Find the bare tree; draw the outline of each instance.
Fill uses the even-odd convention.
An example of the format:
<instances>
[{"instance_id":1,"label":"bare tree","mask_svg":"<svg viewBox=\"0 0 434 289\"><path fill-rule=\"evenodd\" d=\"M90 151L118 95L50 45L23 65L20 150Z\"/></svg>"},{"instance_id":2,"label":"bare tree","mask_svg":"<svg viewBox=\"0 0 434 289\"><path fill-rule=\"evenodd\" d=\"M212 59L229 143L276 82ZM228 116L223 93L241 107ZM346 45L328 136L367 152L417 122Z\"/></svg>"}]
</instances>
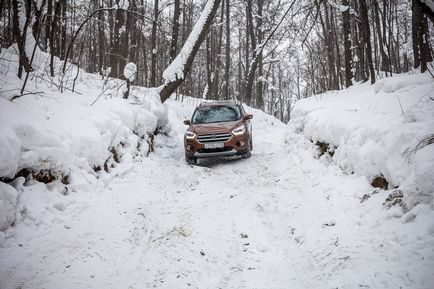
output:
<instances>
[{"instance_id":1,"label":"bare tree","mask_svg":"<svg viewBox=\"0 0 434 289\"><path fill-rule=\"evenodd\" d=\"M371 37L369 24L368 13L366 2L366 0L359 0L360 14L360 26L362 39L361 43L363 52L364 50L363 56L366 55L367 63L369 70L363 69L363 74L362 78L365 82L367 80L367 76L365 72L369 72L369 76L371 80L371 84L375 84L375 73L373 65L372 54L371 41Z\"/></svg>"},{"instance_id":2,"label":"bare tree","mask_svg":"<svg viewBox=\"0 0 434 289\"><path fill-rule=\"evenodd\" d=\"M351 50L350 27L350 8L348 0L342 0L342 5L345 7L343 13L342 11L343 19L343 32L344 50L345 72L345 84L347 88L352 85L352 80L353 76L352 71L352 57Z\"/></svg>"},{"instance_id":3,"label":"bare tree","mask_svg":"<svg viewBox=\"0 0 434 289\"><path fill-rule=\"evenodd\" d=\"M150 73L151 73L150 85L155 88L156 84L157 64L157 27L159 11L159 0L154 0L154 19L152 24L151 45L151 69Z\"/></svg>"},{"instance_id":4,"label":"bare tree","mask_svg":"<svg viewBox=\"0 0 434 289\"><path fill-rule=\"evenodd\" d=\"M223 95L223 99L227 99L226 100L230 99L229 83L230 79L230 64L231 66L230 55L231 52L230 47L230 37L231 39L230 30L230 5L229 0L226 0L225 7L226 5L226 9L225 26L226 30L225 35L226 33L225 54L225 66Z\"/></svg>"},{"instance_id":5,"label":"bare tree","mask_svg":"<svg viewBox=\"0 0 434 289\"><path fill-rule=\"evenodd\" d=\"M179 21L181 13L180 4L180 0L175 0L174 3L174 13L172 27L172 33L170 49L170 62L171 62L175 59L177 51L178 39L179 29L180 25Z\"/></svg>"},{"instance_id":6,"label":"bare tree","mask_svg":"<svg viewBox=\"0 0 434 289\"><path fill-rule=\"evenodd\" d=\"M28 26L30 22L30 8L28 5L26 8L26 20L22 31L21 31L19 22L20 17L19 13L18 4L24 8L25 4L18 0L12 1L13 15L13 29L16 43L18 47L19 53L19 64L18 77L21 78L22 76L22 69L24 68L25 71L28 72L32 70L32 66L31 66L25 50L26 40L26 33Z\"/></svg>"},{"instance_id":7,"label":"bare tree","mask_svg":"<svg viewBox=\"0 0 434 289\"><path fill-rule=\"evenodd\" d=\"M165 71L163 75L165 79L165 83L162 87L159 93L162 102L166 101L179 85L184 81L187 74L189 72L194 59L201 45L205 39L219 7L221 0L208 0L208 1L202 14L185 43L183 47L178 55Z\"/></svg>"}]
</instances>

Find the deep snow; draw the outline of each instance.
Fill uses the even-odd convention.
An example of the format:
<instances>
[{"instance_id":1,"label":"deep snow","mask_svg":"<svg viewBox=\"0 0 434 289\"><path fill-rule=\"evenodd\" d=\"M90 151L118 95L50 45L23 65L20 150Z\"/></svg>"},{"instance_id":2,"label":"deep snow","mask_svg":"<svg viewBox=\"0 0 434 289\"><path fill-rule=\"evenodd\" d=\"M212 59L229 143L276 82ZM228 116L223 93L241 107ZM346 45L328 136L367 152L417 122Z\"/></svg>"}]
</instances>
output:
<instances>
[{"instance_id":1,"label":"deep snow","mask_svg":"<svg viewBox=\"0 0 434 289\"><path fill-rule=\"evenodd\" d=\"M335 165L325 159L316 159L316 148L302 135L289 131L285 125L257 110L250 110L254 115L254 150L252 158L202 161L199 166L189 166L184 162L181 140L184 129L181 121L191 115L194 100L188 99L185 104L172 100L168 103L169 120L178 140L156 139L156 151L147 158L121 161L112 171L110 178L104 178L104 184L93 179L79 190L62 196L64 186L59 183L45 185L33 182L15 184L20 194L20 211L25 207L21 222L7 230L0 249L0 288L275 288L429 288L433 283L434 216L431 207L419 207L417 218L403 218L401 208L384 209L382 203L389 193L381 190L361 204L362 196L374 191L365 177L345 174Z\"/></svg>"},{"instance_id":2,"label":"deep snow","mask_svg":"<svg viewBox=\"0 0 434 289\"><path fill-rule=\"evenodd\" d=\"M59 93L60 74L46 82L46 55L37 52L36 69L26 90L35 93L10 101L22 84L15 76L14 62L0 61L1 80L0 115L0 177L9 184L0 181L0 289L71 288L370 288L431 288L434 282L434 212L430 186L432 162L432 145L415 153L406 167L392 170L394 164L402 162L403 158L398 152L414 144L432 128L432 102L415 103L414 94L431 95L432 81L421 75L400 76L381 81L375 86L357 85L352 89L299 102L296 106L293 120L288 126L258 110L246 108L253 116L253 156L249 159L233 158L201 161L198 166L188 166L184 160L182 138L186 128L181 121L190 117L198 99L186 98L182 102L171 99L164 106L159 102L154 91L132 86L130 100L121 99L124 82L80 72L75 90ZM370 187L371 176L381 172L409 196L413 188L431 197L406 207L383 205L391 192ZM34 170L49 169L61 176L68 175L68 181L57 180L45 184L21 177L8 181L23 167ZM309 139L326 141L338 147L332 160L327 154L319 158L317 148ZM158 127L160 131L155 138L155 151L147 156L147 140ZM66 88L70 88L77 69L72 65L63 79ZM5 59L17 57L11 48ZM117 150L118 163L112 150Z\"/></svg>"},{"instance_id":3,"label":"deep snow","mask_svg":"<svg viewBox=\"0 0 434 289\"><path fill-rule=\"evenodd\" d=\"M349 174L354 173L366 176L371 180L376 176L382 175L388 180L390 189L398 187L403 191L406 204L409 209L422 202L434 206L434 145L429 145L414 152L415 147L427 137L434 135L434 80L429 73L418 74L400 75L379 80L373 86L367 83L359 84L339 92L329 92L306 99L297 102L293 111L290 128L302 133L306 138L331 144L334 149L333 162Z\"/></svg>"}]
</instances>

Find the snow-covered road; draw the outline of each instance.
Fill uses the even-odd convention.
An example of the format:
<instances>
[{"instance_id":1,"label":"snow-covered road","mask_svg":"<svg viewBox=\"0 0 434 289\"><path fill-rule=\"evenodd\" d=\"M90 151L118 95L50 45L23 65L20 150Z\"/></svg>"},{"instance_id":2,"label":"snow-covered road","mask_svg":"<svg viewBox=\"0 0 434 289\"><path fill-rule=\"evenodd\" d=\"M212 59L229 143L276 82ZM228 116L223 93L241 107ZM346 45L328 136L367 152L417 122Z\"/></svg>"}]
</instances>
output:
<instances>
[{"instance_id":1,"label":"snow-covered road","mask_svg":"<svg viewBox=\"0 0 434 289\"><path fill-rule=\"evenodd\" d=\"M154 153L144 161L127 165L102 188L90 185L77 192L66 195L55 194L43 185L35 183L22 192L42 206L29 211L27 221L13 229L15 235L0 251L0 288L187 288L401 288L429 288L427 281L434 281L432 246L428 243L431 239L418 239L418 229L408 226L405 232L395 230L402 227L402 219L394 218L395 208L385 212L381 205L388 194L381 192L373 195L364 203L359 202L362 196L374 190L364 177L343 174L339 168L329 163L326 158L316 159L313 145L300 135L288 131L284 125L277 121L255 124L253 157L249 159L215 160L202 161L198 166L188 166L180 158L179 151L169 154ZM384 222L388 222L388 226L379 226Z\"/></svg>"}]
</instances>

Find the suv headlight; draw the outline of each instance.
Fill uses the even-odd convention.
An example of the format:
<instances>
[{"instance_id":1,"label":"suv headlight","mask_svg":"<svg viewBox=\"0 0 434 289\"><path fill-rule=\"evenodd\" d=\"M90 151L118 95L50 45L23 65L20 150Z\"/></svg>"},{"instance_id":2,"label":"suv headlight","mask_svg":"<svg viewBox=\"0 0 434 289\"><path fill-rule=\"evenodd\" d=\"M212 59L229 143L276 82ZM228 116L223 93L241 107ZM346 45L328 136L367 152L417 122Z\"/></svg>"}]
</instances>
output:
<instances>
[{"instance_id":1,"label":"suv headlight","mask_svg":"<svg viewBox=\"0 0 434 289\"><path fill-rule=\"evenodd\" d=\"M194 139L196 137L196 133L192 132L186 132L185 137L187 139Z\"/></svg>"},{"instance_id":2,"label":"suv headlight","mask_svg":"<svg viewBox=\"0 0 434 289\"><path fill-rule=\"evenodd\" d=\"M235 135L241 135L245 133L246 131L245 125L242 125L232 130L232 133Z\"/></svg>"}]
</instances>

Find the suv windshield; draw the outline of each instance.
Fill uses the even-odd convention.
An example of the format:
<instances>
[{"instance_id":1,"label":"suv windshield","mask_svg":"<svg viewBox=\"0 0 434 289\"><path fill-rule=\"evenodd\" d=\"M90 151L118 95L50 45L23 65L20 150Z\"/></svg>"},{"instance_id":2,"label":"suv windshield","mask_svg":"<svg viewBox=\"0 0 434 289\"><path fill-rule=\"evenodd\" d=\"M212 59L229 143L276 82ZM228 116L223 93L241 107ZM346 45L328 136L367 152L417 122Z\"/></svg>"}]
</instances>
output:
<instances>
[{"instance_id":1,"label":"suv windshield","mask_svg":"<svg viewBox=\"0 0 434 289\"><path fill-rule=\"evenodd\" d=\"M211 123L224 122L235 121L240 119L240 110L238 106L234 105L235 106L217 106L205 107L197 109L194 114L192 119L192 123L195 124Z\"/></svg>"}]
</instances>

